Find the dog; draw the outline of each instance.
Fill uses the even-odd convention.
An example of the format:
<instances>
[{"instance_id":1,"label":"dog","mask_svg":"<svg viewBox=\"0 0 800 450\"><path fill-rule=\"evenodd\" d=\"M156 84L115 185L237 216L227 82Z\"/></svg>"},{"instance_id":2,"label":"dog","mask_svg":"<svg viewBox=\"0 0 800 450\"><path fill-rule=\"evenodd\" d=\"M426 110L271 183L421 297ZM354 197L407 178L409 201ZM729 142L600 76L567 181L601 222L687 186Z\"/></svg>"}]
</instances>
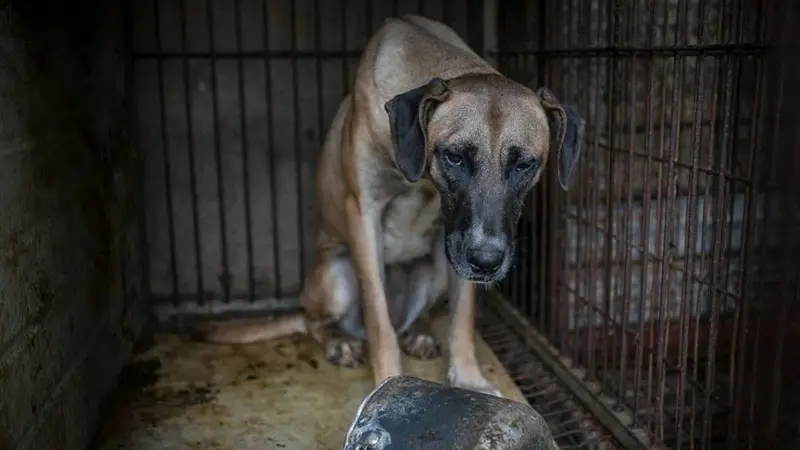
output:
<instances>
[{"instance_id":1,"label":"dog","mask_svg":"<svg viewBox=\"0 0 800 450\"><path fill-rule=\"evenodd\" d=\"M267 340L295 333L309 334L324 345L326 358L333 364L352 367L368 360L376 385L386 378L401 374L401 350L412 357L428 359L440 356L441 346L431 334L428 312L446 294L451 312L448 381L456 387L502 396L485 378L476 360L474 324L476 285L500 282L510 271L515 251L515 231L525 197L540 178L551 153L556 152L559 180L565 190L579 161L584 122L571 106L561 104L548 88L531 89L506 78L473 51L449 26L421 16L408 15L386 20L368 42L356 72L352 91L341 103L330 126L318 161L317 188L321 221L317 236L314 267L301 294L304 312L263 323L232 323L205 330L203 340L225 343L244 343Z\"/></svg>"}]
</instances>

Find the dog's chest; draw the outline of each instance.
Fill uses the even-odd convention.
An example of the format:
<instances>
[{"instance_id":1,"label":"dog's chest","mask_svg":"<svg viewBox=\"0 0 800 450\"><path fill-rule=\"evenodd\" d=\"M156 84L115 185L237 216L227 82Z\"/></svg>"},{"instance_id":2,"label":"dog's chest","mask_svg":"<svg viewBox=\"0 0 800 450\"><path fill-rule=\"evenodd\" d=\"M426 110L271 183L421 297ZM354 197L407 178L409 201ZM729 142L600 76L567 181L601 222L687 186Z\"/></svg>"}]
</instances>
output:
<instances>
[{"instance_id":1,"label":"dog's chest","mask_svg":"<svg viewBox=\"0 0 800 450\"><path fill-rule=\"evenodd\" d=\"M437 233L441 226L440 211L440 197L438 192L431 182L426 180L421 180L413 185L410 189L394 197L389 203L384 211L382 224L383 228L384 262L387 264L404 262L428 255L431 253Z\"/></svg>"}]
</instances>

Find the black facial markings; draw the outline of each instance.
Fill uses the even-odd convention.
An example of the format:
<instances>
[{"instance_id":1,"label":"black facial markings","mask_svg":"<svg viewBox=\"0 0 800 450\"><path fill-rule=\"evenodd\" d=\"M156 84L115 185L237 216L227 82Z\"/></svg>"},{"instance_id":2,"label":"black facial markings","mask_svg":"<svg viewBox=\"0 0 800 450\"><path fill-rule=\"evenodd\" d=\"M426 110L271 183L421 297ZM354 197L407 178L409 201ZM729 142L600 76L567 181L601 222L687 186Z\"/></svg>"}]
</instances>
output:
<instances>
[{"instance_id":1,"label":"black facial markings","mask_svg":"<svg viewBox=\"0 0 800 450\"><path fill-rule=\"evenodd\" d=\"M477 160L476 158L478 150L476 146L470 143L445 147L441 146L437 146L435 152L436 157L446 179L451 182L465 182L475 174L477 170Z\"/></svg>"},{"instance_id":2,"label":"black facial markings","mask_svg":"<svg viewBox=\"0 0 800 450\"><path fill-rule=\"evenodd\" d=\"M536 174L540 166L540 162L521 147L517 146L511 146L508 151L508 157L505 172L507 178L523 181L527 180Z\"/></svg>"}]
</instances>

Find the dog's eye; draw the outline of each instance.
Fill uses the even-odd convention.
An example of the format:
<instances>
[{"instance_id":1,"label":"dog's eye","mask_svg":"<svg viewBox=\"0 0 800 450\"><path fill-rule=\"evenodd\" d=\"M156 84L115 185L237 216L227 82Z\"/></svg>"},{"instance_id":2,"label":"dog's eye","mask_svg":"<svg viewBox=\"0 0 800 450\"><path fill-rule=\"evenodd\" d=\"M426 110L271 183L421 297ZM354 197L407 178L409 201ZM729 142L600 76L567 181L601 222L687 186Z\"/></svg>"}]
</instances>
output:
<instances>
[{"instance_id":1,"label":"dog's eye","mask_svg":"<svg viewBox=\"0 0 800 450\"><path fill-rule=\"evenodd\" d=\"M526 161L520 163L515 166L515 170L518 172L525 172L533 169L537 167L539 164L535 161Z\"/></svg>"},{"instance_id":2,"label":"dog's eye","mask_svg":"<svg viewBox=\"0 0 800 450\"><path fill-rule=\"evenodd\" d=\"M459 166L463 164L464 160L462 156L450 151L445 151L444 154L444 159L450 164L455 166Z\"/></svg>"}]
</instances>

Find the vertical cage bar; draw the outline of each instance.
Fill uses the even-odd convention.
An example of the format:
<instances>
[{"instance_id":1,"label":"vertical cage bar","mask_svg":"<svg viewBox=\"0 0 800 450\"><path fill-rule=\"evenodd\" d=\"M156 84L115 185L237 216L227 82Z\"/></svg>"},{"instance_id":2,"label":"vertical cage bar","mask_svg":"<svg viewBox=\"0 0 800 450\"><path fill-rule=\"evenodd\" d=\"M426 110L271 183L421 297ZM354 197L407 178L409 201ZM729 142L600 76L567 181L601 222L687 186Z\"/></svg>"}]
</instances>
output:
<instances>
[{"instance_id":1,"label":"vertical cage bar","mask_svg":"<svg viewBox=\"0 0 800 450\"><path fill-rule=\"evenodd\" d=\"M538 245L537 245L540 256L537 269L538 273L536 278L538 285L537 311L539 316L538 326L544 333L546 321L545 316L551 307L548 286L547 254L549 250L547 246L549 238L546 223L546 217L551 211L547 211L547 193L551 181L549 175L550 171L546 171L536 193L536 199L537 211L535 220L536 224ZM548 81L546 67L548 63L545 56L541 56L537 70L537 78L542 85L547 85ZM540 50L547 49L547 27L540 27L537 39L537 45ZM546 0L540 0L539 5L539 17L547 18L548 9Z\"/></svg>"},{"instance_id":2,"label":"vertical cage bar","mask_svg":"<svg viewBox=\"0 0 800 450\"><path fill-rule=\"evenodd\" d=\"M558 340L558 315L560 308L560 300L557 282L559 274L557 266L557 254L558 248L557 244L558 234L556 226L557 222L559 195L556 187L557 179L557 170L550 170L547 175L547 181L542 192L545 211L545 231L547 238L543 247L546 259L546 276L545 281L547 294L544 298L548 301L547 309L548 323L548 338L554 342ZM557 32L560 28L561 17L558 13L559 4L548 8L548 23L553 24L552 31L544 33L547 37L544 44L549 48L558 46ZM552 85L557 78L553 73L561 73L560 61L552 59L545 72L547 85Z\"/></svg>"},{"instance_id":3,"label":"vertical cage bar","mask_svg":"<svg viewBox=\"0 0 800 450\"><path fill-rule=\"evenodd\" d=\"M277 179L275 149L275 130L273 118L272 73L271 57L265 56L263 60L265 75L265 118L268 131L266 154L267 152L269 186L270 192L270 202L273 256L272 254L273 276L276 297L280 298L282 295L280 245L280 223L278 219ZM262 0L262 22L264 51L268 52L271 48L268 0Z\"/></svg>"},{"instance_id":4,"label":"vertical cage bar","mask_svg":"<svg viewBox=\"0 0 800 450\"><path fill-rule=\"evenodd\" d=\"M342 58L342 72L343 92L344 96L348 95L350 88L348 63L349 63L347 52L348 48L347 29L348 24L347 17L348 12L347 5L347 0L341 0L341 28Z\"/></svg>"},{"instance_id":5,"label":"vertical cage bar","mask_svg":"<svg viewBox=\"0 0 800 450\"><path fill-rule=\"evenodd\" d=\"M692 134L690 164L689 191L686 206L686 218L684 240L684 255L686 267L683 282L680 318L680 336L679 375L678 386L675 393L677 406L675 412L675 426L676 446L680 449L682 445L685 399L685 392L687 381L688 350L690 339L690 321L687 315L688 303L693 290L688 289L694 284L694 270L695 254L697 242L695 230L695 212L697 208L697 195L699 152L702 135L702 123L701 104L704 100L704 78L705 72L703 67L704 59L702 55L695 58L694 85L696 90L693 97ZM699 0L697 18L698 22L697 40L699 45L704 44L705 6L705 0ZM684 39L688 42L688 29L684 29L685 34ZM688 5L685 13L684 20L688 20ZM695 316L699 316L699 311L694 309Z\"/></svg>"},{"instance_id":6,"label":"vertical cage bar","mask_svg":"<svg viewBox=\"0 0 800 450\"><path fill-rule=\"evenodd\" d=\"M716 380L713 375L716 367L717 342L719 330L719 326L721 283L724 253L725 237L728 203L726 199L728 189L726 180L724 176L727 170L728 157L731 150L733 137L735 130L735 110L736 106L735 91L737 60L735 55L725 57L726 67L724 78L722 125L718 156L715 163L717 167L716 190L714 209L714 247L712 251L711 312L707 350L704 387L704 405L702 417L702 432L701 443L705 446L711 446L711 422L710 409L712 405L712 394L715 388ZM726 21L728 25L732 23L736 13L735 8L731 8L731 12Z\"/></svg>"},{"instance_id":7,"label":"vertical cage bar","mask_svg":"<svg viewBox=\"0 0 800 450\"><path fill-rule=\"evenodd\" d=\"M609 363L609 337L614 325L609 323L613 306L611 301L613 276L613 256L615 245L613 237L614 221L614 204L612 200L615 182L615 141L616 91L617 61L613 55L609 60L609 64L606 81L608 92L608 110L606 120L606 130L608 142L607 161L607 179L604 190L605 218L605 245L603 299L603 306L602 331L603 335L602 354L604 381L607 380L607 376L613 365L613 360ZM616 0L608 0L608 16L610 21L607 38L612 49L618 45L620 21L622 13L621 7Z\"/></svg>"},{"instance_id":8,"label":"vertical cage bar","mask_svg":"<svg viewBox=\"0 0 800 450\"><path fill-rule=\"evenodd\" d=\"M228 241L225 208L225 193L223 173L219 119L219 101L218 94L219 88L217 58L211 58L212 108L212 122L214 138L214 152L217 180L218 211L220 224L221 257L222 273L219 278L223 289L223 299L225 303L229 303L231 299L230 272L228 257ZM214 0L206 0L206 16L209 41L209 48L211 53L215 53L216 41L213 7Z\"/></svg>"},{"instance_id":9,"label":"vertical cage bar","mask_svg":"<svg viewBox=\"0 0 800 450\"><path fill-rule=\"evenodd\" d=\"M569 318L578 301L577 290L572 290L567 280L565 270L569 259L565 251L568 247L567 240L569 236L565 231L569 222L568 213L569 207L572 203L573 192L569 190L561 192L559 201L556 203L557 215L555 219L556 263L556 290L558 298L557 303L567 307L559 307L557 329L560 335L560 347L567 349L569 357L575 358L575 352L568 343L569 330ZM566 27L566 33L562 31L559 36L560 46L571 46L574 29L572 21L574 16L571 0L567 0L558 6L564 11L563 15L565 19L561 26ZM563 92L562 96L571 96L572 65L573 60L569 58L564 58L559 61L561 72L559 87ZM575 300L570 304L568 300L572 296ZM563 97L560 101L567 101Z\"/></svg>"},{"instance_id":10,"label":"vertical cage bar","mask_svg":"<svg viewBox=\"0 0 800 450\"><path fill-rule=\"evenodd\" d=\"M163 58L156 57L157 71L158 106L159 110L160 132L162 151L167 212L170 263L171 297L173 304L177 305L179 301L177 259L172 185L169 137L167 130L166 107L164 80ZM154 12L154 35L157 52L162 52L160 1L154 0L153 4Z\"/></svg>"},{"instance_id":11,"label":"vertical cage bar","mask_svg":"<svg viewBox=\"0 0 800 450\"><path fill-rule=\"evenodd\" d=\"M130 56L134 51L134 31L133 22L135 15L134 9L135 2L131 0L125 0L123 13L125 40L125 62L126 76L125 103L131 107L126 109L128 112L126 116L130 121L129 145L135 152L138 198L135 205L136 210L140 212L137 224L139 229L138 237L139 245L137 258L141 272L141 280L139 286L140 292L145 301L150 301L152 287L151 282L149 244L147 229L148 212L147 208L146 175L146 162L144 158L140 135L142 130L139 118L140 110L138 100L133 97L139 92L140 85L137 75L137 64Z\"/></svg>"},{"instance_id":12,"label":"vertical cage bar","mask_svg":"<svg viewBox=\"0 0 800 450\"><path fill-rule=\"evenodd\" d=\"M371 36L373 32L373 2L370 0L365 0L364 4L365 16L366 21L365 22L368 36Z\"/></svg>"},{"instance_id":13,"label":"vertical cage bar","mask_svg":"<svg viewBox=\"0 0 800 450\"><path fill-rule=\"evenodd\" d=\"M303 173L303 151L301 143L302 131L300 125L299 77L298 58L292 56L291 61L293 78L292 79L292 97L293 107L295 170L296 182L295 186L297 197L297 214L296 218L298 230L298 262L299 278L301 282L306 279L305 234L305 219L303 199L304 178ZM290 22L289 27L291 38L291 51L296 53L298 49L297 16L297 6L295 1L290 1Z\"/></svg>"},{"instance_id":14,"label":"vertical cage bar","mask_svg":"<svg viewBox=\"0 0 800 450\"><path fill-rule=\"evenodd\" d=\"M596 343L596 332L600 330L597 323L598 314L596 310L598 303L597 287L598 279L598 268L601 250L599 246L598 231L594 226L599 223L599 208L600 198L599 179L601 175L600 155L601 151L599 129L599 121L602 100L601 89L601 69L607 64L608 59L599 56L594 59L595 70L593 90L595 94L594 109L592 117L595 122L592 126L592 135L593 178L596 184L592 187L591 210L591 221L588 228L591 234L590 241L590 252L588 268L589 292L587 350L588 357L587 366L587 375L589 382L598 379ZM597 31L594 37L598 46L602 40L603 32L603 8L598 7L596 17L593 19L597 25Z\"/></svg>"},{"instance_id":15,"label":"vertical cage bar","mask_svg":"<svg viewBox=\"0 0 800 450\"><path fill-rule=\"evenodd\" d=\"M632 301L631 285L632 281L632 257L631 253L633 244L632 236L634 155L636 128L636 113L638 81L636 75L636 59L631 56L627 61L628 71L627 83L629 87L628 94L628 152L625 178L627 186L625 197L627 197L627 207L625 212L622 243L623 249L623 302L620 321L622 328L620 343L618 386L618 397L624 402L626 394L628 371L628 339L629 311ZM634 0L630 4L628 12L628 40L627 45L635 45L635 39L636 25L638 21L638 2ZM619 197L623 196L622 189Z\"/></svg>"},{"instance_id":16,"label":"vertical cage bar","mask_svg":"<svg viewBox=\"0 0 800 450\"><path fill-rule=\"evenodd\" d=\"M317 111L318 147L317 151L321 153L327 133L326 134L324 111L323 76L322 59L318 56L315 61L315 69L316 75L315 80L316 84L317 102L316 107ZM315 39L314 45L317 52L322 53L322 17L321 0L314 0L314 17ZM302 278L300 282L306 282ZM315 185L316 180L313 180Z\"/></svg>"},{"instance_id":17,"label":"vertical cage bar","mask_svg":"<svg viewBox=\"0 0 800 450\"><path fill-rule=\"evenodd\" d=\"M248 135L246 112L245 82L243 58L237 58L237 80L240 123L239 128L241 138L242 170L242 179L244 196L245 244L247 267L247 295L250 302L255 302L255 282L253 252L252 219L250 183L250 173ZM241 12L241 0L234 0L234 10L235 16L234 20L236 32L236 48L240 53L243 49L243 36Z\"/></svg>"},{"instance_id":18,"label":"vertical cage bar","mask_svg":"<svg viewBox=\"0 0 800 450\"><path fill-rule=\"evenodd\" d=\"M746 336L750 327L751 306L750 301L753 296L750 291L751 278L748 269L748 263L754 260L753 255L756 230L760 228L760 221L757 215L757 200L763 196L759 187L763 182L763 158L759 158L758 146L762 141L763 120L766 115L763 107L765 90L764 85L764 64L762 58L757 58L755 70L755 94L750 131L748 177L751 181L745 200L745 215L746 221L743 225L743 234L740 255L740 265L738 289L742 298L741 313L738 318L740 322L738 340L740 345L735 363L731 363L732 371L735 365L732 414L728 427L732 442L738 443L742 416L743 388L745 384L745 362L748 356ZM766 6L759 0L757 10L757 41L764 42ZM762 239L761 245L767 245Z\"/></svg>"},{"instance_id":19,"label":"vertical cage bar","mask_svg":"<svg viewBox=\"0 0 800 450\"><path fill-rule=\"evenodd\" d=\"M587 379L598 375L604 392L623 402L630 394L635 414L642 408L654 408L634 417L634 423L644 426L668 446L706 448L723 437L722 421L733 425L734 409L748 410L735 394L746 377L739 374L757 356L758 347L744 341L775 339L766 315L750 314L749 252L763 203L755 190L756 169L741 170L735 165L764 158L745 153L753 146L743 141L746 126L751 130L747 142L757 142L761 108L761 48L749 49L749 33L751 5L743 1L678 0L662 2L645 13L650 19L646 33L639 33L640 2L603 3L598 22L607 17L600 32L609 40L594 54L577 49L594 45L574 41L576 4L540 6L549 29L541 32L550 46L567 49L565 54L549 54L539 73L563 90L571 91L574 74L573 58L595 58L610 92L594 105L608 135L599 138L591 123L587 123L592 145L608 151L592 169L606 181L606 188L587 185L558 199L549 184L536 194L537 216L556 209L559 221L541 219L535 239L543 244L537 251L539 277L538 297L545 302L538 318L540 328L573 362L589 368ZM635 200L630 174L644 165L644 196ZM561 218L577 221L576 242L565 243ZM521 279L507 285L518 304L529 288ZM583 306L598 325L584 331L571 329L581 320ZM634 213L641 205L644 225L634 244ZM643 320L628 329L627 316L637 309ZM569 278L559 276L564 254L569 257ZM697 53L663 51L671 47L698 48ZM605 278L597 294L592 292L597 274ZM515 53L501 50L503 61L515 61ZM635 270L639 275L639 292L630 284ZM641 72L634 59L651 61ZM615 51L620 46L638 49L620 54ZM594 233L602 236L602 241L583 240ZM646 124L638 124L639 102ZM591 267L584 282L583 260ZM717 29L710 16L720 11ZM584 210L591 215L584 232ZM635 151L643 138L645 153ZM771 354L760 359L777 364ZM599 259L581 255L597 251ZM600 201L590 205L586 197L595 197ZM586 344L577 350L573 338ZM755 101L749 98L754 80ZM569 246L569 253L553 252ZM712 36L722 27L724 36ZM586 336L594 329L600 337ZM711 297L710 318L706 298ZM581 211L572 215L573 205Z\"/></svg>"},{"instance_id":20,"label":"vertical cage bar","mask_svg":"<svg viewBox=\"0 0 800 450\"><path fill-rule=\"evenodd\" d=\"M570 221L574 221L574 228L575 245L574 252L569 251L570 245L569 241L573 235L567 232L563 241L562 254L566 255L561 265L564 275L560 281L571 289L565 291L566 297L572 296L573 300L567 312L568 317L564 326L564 334L568 337L567 345L571 350L572 356L577 363L581 364L583 360L582 351L577 343L580 333L580 312L583 308L583 299L580 267L581 263L581 246L582 238L580 217L583 200L584 183L580 183L577 192L577 198L568 192L566 207L560 212L563 219L563 230L570 230ZM568 4L568 15L570 22L567 45L580 45L581 35L580 29L583 17L583 8L580 2L574 3L570 0ZM567 90L570 94L569 100L577 103L579 99L577 94L578 88L577 80L580 75L581 60L576 58L571 60L571 76L567 78ZM573 206L576 210L575 218L571 213ZM577 22L573 27L573 18Z\"/></svg>"},{"instance_id":21,"label":"vertical cage bar","mask_svg":"<svg viewBox=\"0 0 800 450\"><path fill-rule=\"evenodd\" d=\"M204 294L204 281L203 272L202 245L200 241L200 226L198 206L196 163L194 141L194 123L192 115L193 97L192 95L188 56L183 56L182 61L183 88L184 102L184 112L186 120L187 150L187 159L189 166L190 187L193 235L193 244L195 256L196 288L196 300L199 305L204 305L205 301ZM181 28L181 45L182 51L188 54L188 32L186 20L187 11L186 6L186 0L180 0Z\"/></svg>"},{"instance_id":22,"label":"vertical cage bar","mask_svg":"<svg viewBox=\"0 0 800 450\"><path fill-rule=\"evenodd\" d=\"M798 75L798 65L793 54L797 47L796 3L788 1L786 7L778 9L781 15L778 41L780 48L776 55L779 61L774 119L774 136L771 143L771 151L775 167L770 193L776 197L776 209L766 211L775 222L774 236L780 244L769 261L780 265L777 290L778 298L771 301L778 304L769 305L771 323L776 328L764 334L775 338L767 352L772 352L774 359L770 364L772 375L769 388L765 390L772 402L766 402L770 409L761 413L767 415L766 430L755 437L757 441L765 440L770 443L777 441L782 404L793 397L789 391L782 399L781 389L784 378L796 377L796 373L782 374L783 355L788 324L787 314L791 305L796 312L800 295L797 279L800 272L800 260L797 253L798 205L797 200L798 190L797 169L798 159L797 132L795 126L797 119L797 107L789 99L796 98L797 88L788 82L792 75ZM785 432L792 433L796 443L796 424L791 424Z\"/></svg>"},{"instance_id":23,"label":"vertical cage bar","mask_svg":"<svg viewBox=\"0 0 800 450\"><path fill-rule=\"evenodd\" d=\"M584 181L581 176L580 180L579 201L576 209L577 215L575 227L577 239L576 246L576 256L574 268L576 274L576 282L581 289L580 314L580 321L575 322L575 334L576 348L581 350L582 358L581 364L589 369L591 347L587 344L586 348L581 349L582 344L581 330L585 330L587 336L593 325L592 321L593 313L591 306L589 291L593 286L587 282L588 278L588 272L592 269L591 238L594 233L589 226L588 213L590 207L588 198L591 192L591 187L589 183ZM579 0L575 1L579 5L578 22L579 31L576 45L588 48L591 44L591 4ZM583 62L581 72L586 78L591 79L591 71L595 58L582 58ZM586 113L590 113L591 95L592 91L589 86L583 85L584 95L582 107L586 109ZM587 174L590 172L585 168L587 162L583 162L578 174ZM580 85L580 80L575 78L576 90ZM587 142L583 142L584 147L588 147Z\"/></svg>"},{"instance_id":24,"label":"vertical cage bar","mask_svg":"<svg viewBox=\"0 0 800 450\"><path fill-rule=\"evenodd\" d=\"M718 113L720 106L721 89L720 84L722 79L721 72L722 58L718 56L714 60L716 68L712 72L710 132L708 147L708 154L705 162L705 166L712 169L717 131ZM692 379L696 381L700 376L701 361L700 334L705 328L708 319L704 316L699 300L695 308L693 352ZM707 230L709 226L710 209L713 198L711 192L714 174L712 170L706 177L703 198L704 198L701 229ZM698 416L695 412L699 409L699 398L702 393L696 386L691 393L691 404L690 409L692 413L689 419L689 441L694 443L698 441L696 434ZM700 245L701 251L699 265L699 273L706 274L706 264L709 233L704 232L700 239ZM721 2L718 7L717 36L718 41L723 40L721 33L724 29L724 19L727 3ZM703 284L709 289L708 280L704 279ZM714 263L712 259L711 263L712 269ZM697 295L702 295L702 289Z\"/></svg>"},{"instance_id":25,"label":"vertical cage bar","mask_svg":"<svg viewBox=\"0 0 800 450\"><path fill-rule=\"evenodd\" d=\"M636 426L640 417L639 412L641 406L642 384L642 371L644 363L644 350L646 346L652 345L652 337L645 345L645 302L650 302L648 295L648 280L650 260L650 230L651 206L650 202L652 197L650 175L653 162L654 103L653 98L657 79L654 75L655 60L651 56L646 63L645 119L646 123L644 142L646 156L644 170L644 190L642 198L643 220L641 244L642 249L640 277L641 289L638 304L639 317L638 330L638 343L635 357L633 410L638 413L633 418ZM659 8L651 4L649 18L652 26L650 31L647 35L647 46L653 46L657 29L655 25L656 12ZM648 375L647 382L648 386L652 385L650 373ZM652 316L648 319L652 320Z\"/></svg>"}]
</instances>

